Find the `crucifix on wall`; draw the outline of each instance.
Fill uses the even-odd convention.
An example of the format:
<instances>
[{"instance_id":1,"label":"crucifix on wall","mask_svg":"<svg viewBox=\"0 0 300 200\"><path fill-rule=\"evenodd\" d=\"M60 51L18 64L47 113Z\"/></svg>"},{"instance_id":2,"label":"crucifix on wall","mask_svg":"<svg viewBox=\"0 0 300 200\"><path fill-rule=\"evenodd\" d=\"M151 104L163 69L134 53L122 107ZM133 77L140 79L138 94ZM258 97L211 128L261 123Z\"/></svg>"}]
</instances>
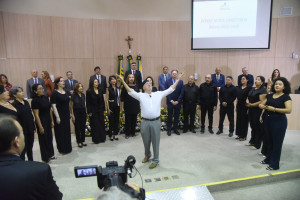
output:
<instances>
[{"instance_id":1,"label":"crucifix on wall","mask_svg":"<svg viewBox=\"0 0 300 200\"><path fill-rule=\"evenodd\" d=\"M128 42L129 52L130 55L131 53L131 41L134 41L132 40L134 39L129 36L124 40Z\"/></svg>"}]
</instances>

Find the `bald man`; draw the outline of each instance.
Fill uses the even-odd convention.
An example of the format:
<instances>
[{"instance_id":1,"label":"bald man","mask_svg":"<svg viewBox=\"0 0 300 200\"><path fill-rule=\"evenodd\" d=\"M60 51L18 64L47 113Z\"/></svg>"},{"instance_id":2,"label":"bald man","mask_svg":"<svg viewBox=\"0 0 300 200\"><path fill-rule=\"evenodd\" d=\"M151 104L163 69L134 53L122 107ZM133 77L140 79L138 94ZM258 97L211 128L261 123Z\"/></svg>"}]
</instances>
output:
<instances>
[{"instance_id":1,"label":"bald man","mask_svg":"<svg viewBox=\"0 0 300 200\"><path fill-rule=\"evenodd\" d=\"M28 99L32 98L32 86L35 84L41 84L43 86L44 90L45 96L47 96L47 92L44 80L38 77L38 71L35 69L34 68L31 72L32 78L28 79L26 83L26 89L27 97Z\"/></svg>"},{"instance_id":2,"label":"bald man","mask_svg":"<svg viewBox=\"0 0 300 200\"><path fill-rule=\"evenodd\" d=\"M217 87L218 91L219 91L221 87L225 86L225 77L222 73L221 75L221 70L218 66L215 70L215 74L210 75L212 76L212 80L216 87Z\"/></svg>"},{"instance_id":3,"label":"bald man","mask_svg":"<svg viewBox=\"0 0 300 200\"><path fill-rule=\"evenodd\" d=\"M205 82L200 85L199 94L200 99L201 117L201 133L204 133L205 127L205 121L206 113L208 113L209 124L208 129L211 134L213 134L214 133L212 129L213 119L213 113L216 109L217 104L218 100L218 96L217 87L212 83L212 79L211 74L207 74L205 77Z\"/></svg>"},{"instance_id":4,"label":"bald man","mask_svg":"<svg viewBox=\"0 0 300 200\"><path fill-rule=\"evenodd\" d=\"M195 85L195 80L193 75L190 75L188 78L188 83L184 85L183 104L184 125L183 129L183 133L185 133L189 130L188 129L193 133L196 133L194 125L195 120L196 108L199 108L199 87Z\"/></svg>"}]
</instances>

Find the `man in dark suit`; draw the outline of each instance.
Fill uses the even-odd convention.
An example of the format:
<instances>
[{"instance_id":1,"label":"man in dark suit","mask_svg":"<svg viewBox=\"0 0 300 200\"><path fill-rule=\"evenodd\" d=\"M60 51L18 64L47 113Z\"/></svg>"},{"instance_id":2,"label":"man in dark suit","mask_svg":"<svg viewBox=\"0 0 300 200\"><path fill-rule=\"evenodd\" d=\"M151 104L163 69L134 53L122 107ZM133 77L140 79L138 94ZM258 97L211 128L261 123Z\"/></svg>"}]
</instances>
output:
<instances>
[{"instance_id":1,"label":"man in dark suit","mask_svg":"<svg viewBox=\"0 0 300 200\"><path fill-rule=\"evenodd\" d=\"M216 109L217 108L218 96L217 88L212 82L211 74L209 74L205 76L205 82L200 85L199 92L200 103L201 113L201 128L200 132L204 134L206 113L208 113L209 124L208 129L211 134L213 134L214 133L212 129L213 119L213 113Z\"/></svg>"},{"instance_id":2,"label":"man in dark suit","mask_svg":"<svg viewBox=\"0 0 300 200\"><path fill-rule=\"evenodd\" d=\"M241 79L242 75L244 75L248 76L249 80L248 82L248 86L253 86L254 82L254 78L253 75L252 75L248 73L248 69L247 67L243 67L242 70L242 74L238 76L238 86L241 86Z\"/></svg>"},{"instance_id":3,"label":"man in dark suit","mask_svg":"<svg viewBox=\"0 0 300 200\"><path fill-rule=\"evenodd\" d=\"M184 87L183 82L184 81L180 80L174 91L174 92L167 96L167 107L168 111L167 128L167 135L170 136L171 136L172 123L172 118L174 117L173 129L176 134L179 135L180 135L177 128L178 128L179 118L181 106L181 104L184 92ZM166 88L168 88L176 82L178 74L178 71L176 70L172 70L171 73L171 78L166 81L165 89Z\"/></svg>"},{"instance_id":4,"label":"man in dark suit","mask_svg":"<svg viewBox=\"0 0 300 200\"><path fill-rule=\"evenodd\" d=\"M28 79L26 83L26 88L27 98L29 99L33 97L31 97L32 95L32 86L35 84L41 84L43 86L44 90L45 96L47 96L47 92L44 80L38 77L38 71L35 69L34 68L31 72L32 78Z\"/></svg>"},{"instance_id":5,"label":"man in dark suit","mask_svg":"<svg viewBox=\"0 0 300 200\"><path fill-rule=\"evenodd\" d=\"M199 110L199 103L200 105L199 98L199 87L195 85L194 75L190 75L188 78L188 83L184 85L183 105L184 125L183 129L183 133L186 133L189 128L192 133L196 133L194 125L195 119L196 109L198 108Z\"/></svg>"},{"instance_id":6,"label":"man in dark suit","mask_svg":"<svg viewBox=\"0 0 300 200\"><path fill-rule=\"evenodd\" d=\"M99 87L98 85L99 89L101 89L103 92L103 94L106 94L106 90L107 86L106 77L103 75L101 75L101 68L98 66L97 65L94 69L94 73L96 73L90 77L90 81L89 82L93 79L94 81L94 79L98 79L99 83Z\"/></svg>"},{"instance_id":7,"label":"man in dark suit","mask_svg":"<svg viewBox=\"0 0 300 200\"><path fill-rule=\"evenodd\" d=\"M216 87L217 87L218 91L219 91L221 87L225 86L225 77L222 73L221 75L221 69L217 67L215 70L216 73L211 75L212 76L212 80Z\"/></svg>"},{"instance_id":8,"label":"man in dark suit","mask_svg":"<svg viewBox=\"0 0 300 200\"><path fill-rule=\"evenodd\" d=\"M163 72L160 76L159 74L158 80L159 88L160 91L164 91L166 89L168 88L165 88L165 84L167 80L171 78L171 76L168 72L168 68L169 67L165 66L163 68Z\"/></svg>"},{"instance_id":9,"label":"man in dark suit","mask_svg":"<svg viewBox=\"0 0 300 200\"><path fill-rule=\"evenodd\" d=\"M77 82L78 84L78 81L73 79L73 73L70 71L69 70L66 74L67 78L65 81L65 90L71 93L72 94L73 94L74 86Z\"/></svg>"},{"instance_id":10,"label":"man in dark suit","mask_svg":"<svg viewBox=\"0 0 300 200\"><path fill-rule=\"evenodd\" d=\"M41 200L39 199L50 200L62 199L62 194L60 191L53 178L50 166L43 163L31 161L24 161L19 157L25 146L22 128L16 120L6 115L0 115L0 186L0 199L11 200Z\"/></svg>"},{"instance_id":11,"label":"man in dark suit","mask_svg":"<svg viewBox=\"0 0 300 200\"><path fill-rule=\"evenodd\" d=\"M142 79L141 72L137 70L137 67L135 62L132 62L131 67L131 69L125 72L124 80L126 80L126 79L129 74L134 74L136 81L136 83L139 89L142 89Z\"/></svg>"}]
</instances>

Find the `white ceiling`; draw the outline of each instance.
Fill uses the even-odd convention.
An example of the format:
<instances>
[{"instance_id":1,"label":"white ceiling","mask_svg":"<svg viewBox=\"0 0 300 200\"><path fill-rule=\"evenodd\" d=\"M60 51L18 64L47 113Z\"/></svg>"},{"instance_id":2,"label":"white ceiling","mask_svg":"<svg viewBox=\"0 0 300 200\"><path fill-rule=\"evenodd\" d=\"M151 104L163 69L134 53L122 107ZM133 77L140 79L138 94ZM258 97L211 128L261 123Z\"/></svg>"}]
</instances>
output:
<instances>
[{"instance_id":1,"label":"white ceiling","mask_svg":"<svg viewBox=\"0 0 300 200\"><path fill-rule=\"evenodd\" d=\"M125 20L150 20L173 21L189 21L191 18L191 0L0 0L0 10L9 12L53 16L82 18L116 19ZM293 16L300 16L300 0L273 0L273 17L278 18L279 16L280 8L285 7L293 7Z\"/></svg>"}]
</instances>

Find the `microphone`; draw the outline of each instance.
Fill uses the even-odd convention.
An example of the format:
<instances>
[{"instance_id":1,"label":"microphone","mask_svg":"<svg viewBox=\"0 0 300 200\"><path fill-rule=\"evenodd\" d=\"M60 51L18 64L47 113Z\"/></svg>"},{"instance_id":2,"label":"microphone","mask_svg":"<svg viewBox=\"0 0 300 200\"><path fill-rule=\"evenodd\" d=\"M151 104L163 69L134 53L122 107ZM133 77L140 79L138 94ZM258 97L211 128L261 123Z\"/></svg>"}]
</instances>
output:
<instances>
[{"instance_id":1,"label":"microphone","mask_svg":"<svg viewBox=\"0 0 300 200\"><path fill-rule=\"evenodd\" d=\"M149 95L150 97L151 99L151 95Z\"/></svg>"}]
</instances>

